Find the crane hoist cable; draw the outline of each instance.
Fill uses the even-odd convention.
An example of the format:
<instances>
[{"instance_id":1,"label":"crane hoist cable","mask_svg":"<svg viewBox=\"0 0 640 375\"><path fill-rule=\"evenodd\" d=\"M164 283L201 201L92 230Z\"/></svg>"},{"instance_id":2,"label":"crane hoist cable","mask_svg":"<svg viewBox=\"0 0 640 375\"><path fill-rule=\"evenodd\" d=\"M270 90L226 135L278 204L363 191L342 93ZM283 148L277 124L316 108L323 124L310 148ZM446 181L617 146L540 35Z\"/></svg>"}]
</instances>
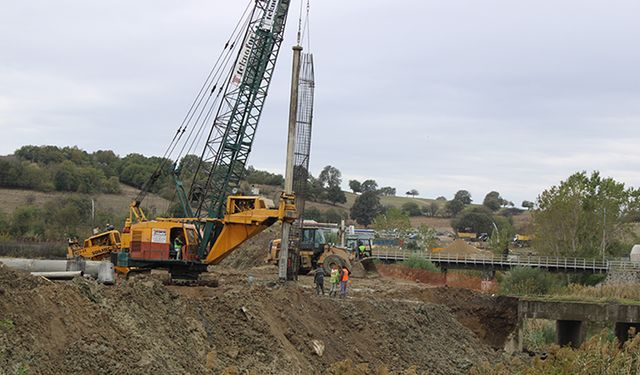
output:
<instances>
[{"instance_id":1,"label":"crane hoist cable","mask_svg":"<svg viewBox=\"0 0 640 375\"><path fill-rule=\"evenodd\" d=\"M229 64L230 61L241 34L238 34L232 42L228 51L222 63L218 67L218 69L214 76L215 80L212 80L213 86L209 85L207 91L208 95L201 95L197 108L201 108L190 129L188 136L175 160L178 162L184 155L188 155L197 145L197 143L202 141L202 132L208 123L211 114L213 110L219 103L220 96L223 92L223 85L220 84L220 80L226 77L230 73ZM200 106L202 99L206 96L204 104ZM194 110L189 121L190 124L195 112ZM210 103L210 100L215 92L214 100ZM247 26L248 18L244 25Z\"/></svg>"},{"instance_id":2,"label":"crane hoist cable","mask_svg":"<svg viewBox=\"0 0 640 375\"><path fill-rule=\"evenodd\" d=\"M255 8L251 7L255 0L249 0L247 5L244 10L240 19L236 24L222 51L216 60L205 81L178 128L174 134L161 159L162 160L151 175L145 182L134 200L137 207L142 201L152 187L158 180L185 132L190 124L193 114L201 102L206 89L211 88L211 84L217 76L217 82L222 76L218 74L222 68L227 66L235 48L238 40L243 31L253 15L249 15L249 10L253 9L251 13L255 12ZM180 151L183 151L186 141ZM180 161L178 156L176 162ZM219 64L222 60L223 64Z\"/></svg>"},{"instance_id":3,"label":"crane hoist cable","mask_svg":"<svg viewBox=\"0 0 640 375\"><path fill-rule=\"evenodd\" d=\"M206 80L183 121L183 126L193 125L185 142L179 153L175 159L177 163L183 155L186 147L202 115L207 109L211 98L220 84L220 79L224 78L224 74L228 68L229 62L234 54L235 49L242 34L242 31L247 27L249 20L253 17L254 7L250 15L248 11L252 2L250 1L240 20L236 25L230 37L227 41L225 45L222 53L211 70ZM222 90L218 90L218 93L210 107L215 107L218 99ZM191 124L195 114L200 107L201 108L193 124ZM193 146L192 142L186 154L188 154ZM204 122L199 126L204 127ZM204 104L201 103L205 100Z\"/></svg>"}]
</instances>

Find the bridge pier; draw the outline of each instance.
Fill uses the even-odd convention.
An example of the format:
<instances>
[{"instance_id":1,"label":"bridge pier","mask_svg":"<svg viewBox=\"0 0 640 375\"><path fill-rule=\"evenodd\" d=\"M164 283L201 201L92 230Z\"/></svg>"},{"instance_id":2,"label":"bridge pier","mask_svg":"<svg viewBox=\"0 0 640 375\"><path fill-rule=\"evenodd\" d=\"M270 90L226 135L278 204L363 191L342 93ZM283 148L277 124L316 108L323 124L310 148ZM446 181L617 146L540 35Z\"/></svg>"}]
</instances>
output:
<instances>
[{"instance_id":1,"label":"bridge pier","mask_svg":"<svg viewBox=\"0 0 640 375\"><path fill-rule=\"evenodd\" d=\"M633 336L640 332L640 323L634 323L616 322L614 330L616 336L621 346Z\"/></svg>"},{"instance_id":2,"label":"bridge pier","mask_svg":"<svg viewBox=\"0 0 640 375\"><path fill-rule=\"evenodd\" d=\"M577 320L556 320L556 343L561 346L570 346L574 348L580 347L584 341L586 336L586 322Z\"/></svg>"},{"instance_id":3,"label":"bridge pier","mask_svg":"<svg viewBox=\"0 0 640 375\"><path fill-rule=\"evenodd\" d=\"M596 322L604 323L610 326L615 325L614 331L621 345L632 337L635 332L640 332L640 304L606 304L581 302L547 301L521 299L519 303L518 314L520 321L520 330L522 330L522 320L527 319L543 319L556 321L556 343L562 346L579 347L586 339L587 325ZM522 334L520 334L518 345L522 346Z\"/></svg>"}]
</instances>

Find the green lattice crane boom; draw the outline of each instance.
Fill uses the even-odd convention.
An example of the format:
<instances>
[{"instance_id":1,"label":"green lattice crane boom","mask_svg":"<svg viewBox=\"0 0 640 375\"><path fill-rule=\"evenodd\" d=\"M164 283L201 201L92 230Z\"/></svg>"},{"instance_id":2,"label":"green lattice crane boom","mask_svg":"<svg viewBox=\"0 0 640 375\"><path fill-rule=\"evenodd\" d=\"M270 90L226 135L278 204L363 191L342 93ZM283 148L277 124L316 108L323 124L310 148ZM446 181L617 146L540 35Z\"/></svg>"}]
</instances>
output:
<instances>
[{"instance_id":1,"label":"green lattice crane boom","mask_svg":"<svg viewBox=\"0 0 640 375\"><path fill-rule=\"evenodd\" d=\"M225 91L213 123L188 194L183 190L181 182L177 182L179 197L187 217L218 219L224 217L226 198L238 188L243 175L259 121L264 105L284 34L290 0L257 0L234 66L225 85ZM199 256L204 259L222 229L221 223L217 221L207 221L201 228L202 237L200 243Z\"/></svg>"}]
</instances>

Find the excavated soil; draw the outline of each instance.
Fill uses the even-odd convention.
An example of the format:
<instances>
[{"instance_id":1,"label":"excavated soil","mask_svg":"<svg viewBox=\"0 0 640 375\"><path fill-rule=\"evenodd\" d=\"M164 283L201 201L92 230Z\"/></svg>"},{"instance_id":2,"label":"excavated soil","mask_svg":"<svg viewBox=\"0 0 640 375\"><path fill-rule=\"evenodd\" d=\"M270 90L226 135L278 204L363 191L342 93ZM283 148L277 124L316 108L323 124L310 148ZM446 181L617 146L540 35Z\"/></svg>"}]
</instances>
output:
<instances>
[{"instance_id":1,"label":"excavated soil","mask_svg":"<svg viewBox=\"0 0 640 375\"><path fill-rule=\"evenodd\" d=\"M269 254L270 248L270 241L277 238L280 238L281 226L279 223L270 227L246 241L220 263L221 266L234 268L244 270L266 264L266 259Z\"/></svg>"},{"instance_id":2,"label":"excavated soil","mask_svg":"<svg viewBox=\"0 0 640 375\"><path fill-rule=\"evenodd\" d=\"M500 302L491 309L489 297L444 288L436 289L414 284L379 278L354 280L350 296L346 300L315 296L310 277L302 277L298 284L282 285L274 281L275 268L266 266L245 272L219 268L214 273L221 283L219 288L165 286L153 276L139 276L107 287L82 278L67 282L52 282L0 266L0 374L232 374L376 374L397 373L466 374L473 365L502 358L501 352L492 349L496 328L507 321L485 322L487 315L500 314ZM464 315L464 303L478 307ZM459 301L459 309L450 304L451 300ZM484 327L482 332L473 327Z\"/></svg>"},{"instance_id":3,"label":"excavated soil","mask_svg":"<svg viewBox=\"0 0 640 375\"><path fill-rule=\"evenodd\" d=\"M517 328L517 312L518 302L516 298L503 296L490 296L466 289L456 288L439 287L437 288L416 288L409 291L398 292L393 290L383 295L394 297L400 297L447 306L459 322L474 333L478 338L495 349L503 349L513 337Z\"/></svg>"},{"instance_id":4,"label":"excavated soil","mask_svg":"<svg viewBox=\"0 0 640 375\"><path fill-rule=\"evenodd\" d=\"M441 251L437 253L437 255L448 256L476 256L491 255L490 251L479 249L469 244L461 239L457 239L448 246Z\"/></svg>"}]
</instances>

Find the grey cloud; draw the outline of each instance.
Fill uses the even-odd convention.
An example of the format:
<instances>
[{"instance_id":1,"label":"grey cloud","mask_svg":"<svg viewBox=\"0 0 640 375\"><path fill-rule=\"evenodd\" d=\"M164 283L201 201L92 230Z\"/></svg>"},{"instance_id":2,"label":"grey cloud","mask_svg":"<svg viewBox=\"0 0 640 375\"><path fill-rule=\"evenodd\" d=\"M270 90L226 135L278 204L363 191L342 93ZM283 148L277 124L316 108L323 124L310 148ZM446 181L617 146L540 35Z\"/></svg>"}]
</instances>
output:
<instances>
[{"instance_id":1,"label":"grey cloud","mask_svg":"<svg viewBox=\"0 0 640 375\"><path fill-rule=\"evenodd\" d=\"M316 103L311 165L315 175L327 163L340 168L345 180L373 178L402 192L415 187L425 196L452 196L458 188L470 190L477 202L491 189L516 202L534 198L540 191L579 170L597 169L631 185L640 186L639 163L636 148L640 135L640 76L637 72L640 2L619 0L605 3L595 0L541 1L471 0L435 1L400 0L395 2L325 0L312 2L311 40L316 59ZM5 134L0 153L9 153L23 144L77 145L90 150L109 148L121 154L132 152L161 155L246 2L206 1L35 1L6 3L0 16L0 129ZM297 9L292 10L287 35L249 163L277 171L283 170L290 70L290 47L294 40ZM100 131L118 136L95 137Z\"/></svg>"}]
</instances>

